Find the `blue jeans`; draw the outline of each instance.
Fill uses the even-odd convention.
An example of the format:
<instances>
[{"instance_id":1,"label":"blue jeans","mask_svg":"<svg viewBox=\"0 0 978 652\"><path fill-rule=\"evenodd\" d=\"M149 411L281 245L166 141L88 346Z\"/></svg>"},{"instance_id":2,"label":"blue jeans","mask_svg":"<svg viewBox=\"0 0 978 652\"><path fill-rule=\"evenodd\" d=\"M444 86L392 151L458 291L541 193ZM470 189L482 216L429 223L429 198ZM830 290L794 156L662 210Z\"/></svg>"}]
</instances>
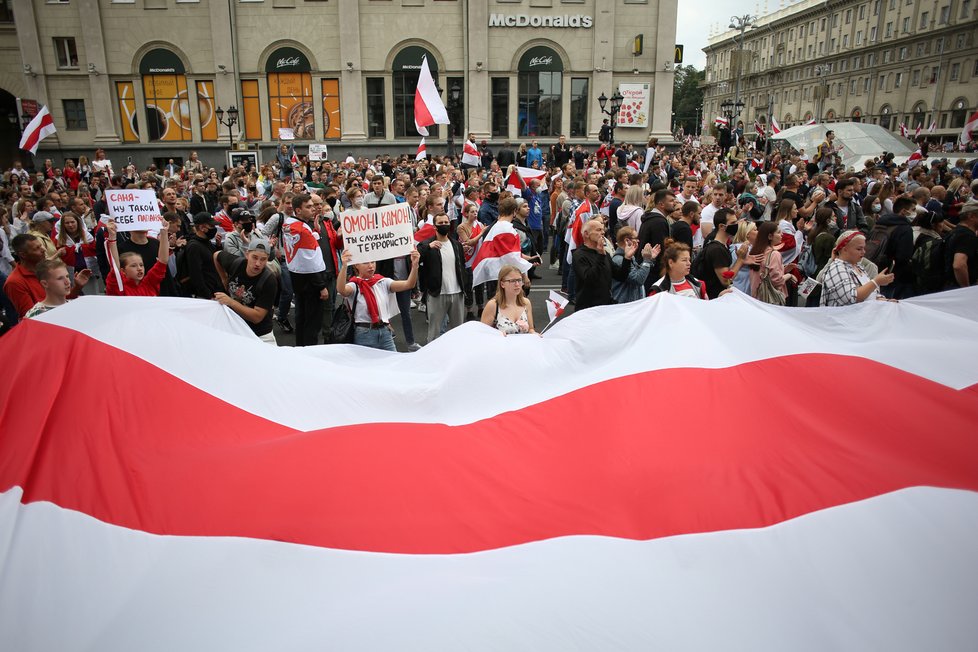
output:
<instances>
[{"instance_id":1,"label":"blue jeans","mask_svg":"<svg viewBox=\"0 0 978 652\"><path fill-rule=\"evenodd\" d=\"M415 340L413 330L413 324L411 318L410 305L412 290L406 290L404 291L395 293L396 300L401 317L401 323L407 345L415 344Z\"/></svg>"},{"instance_id":2,"label":"blue jeans","mask_svg":"<svg viewBox=\"0 0 978 652\"><path fill-rule=\"evenodd\" d=\"M291 277L284 258L280 259L281 269L281 277L280 296L278 308L278 318L282 320L288 319L292 300L294 295Z\"/></svg>"},{"instance_id":3,"label":"blue jeans","mask_svg":"<svg viewBox=\"0 0 978 652\"><path fill-rule=\"evenodd\" d=\"M372 329L359 326L355 326L354 339L354 344L382 350L392 351L396 351L392 333L389 328L382 328Z\"/></svg>"}]
</instances>

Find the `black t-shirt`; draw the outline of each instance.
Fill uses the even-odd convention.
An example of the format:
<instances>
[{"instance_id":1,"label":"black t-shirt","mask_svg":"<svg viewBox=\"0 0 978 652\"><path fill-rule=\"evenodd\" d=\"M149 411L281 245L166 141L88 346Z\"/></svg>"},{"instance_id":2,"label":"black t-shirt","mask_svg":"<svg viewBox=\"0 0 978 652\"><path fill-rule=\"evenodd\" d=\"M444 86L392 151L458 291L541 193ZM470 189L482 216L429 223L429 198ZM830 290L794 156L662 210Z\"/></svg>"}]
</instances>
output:
<instances>
[{"instance_id":1,"label":"black t-shirt","mask_svg":"<svg viewBox=\"0 0 978 652\"><path fill-rule=\"evenodd\" d=\"M802 198L797 192L785 189L782 195L781 200L792 200L799 209L805 206L805 202Z\"/></svg>"},{"instance_id":2,"label":"black t-shirt","mask_svg":"<svg viewBox=\"0 0 978 652\"><path fill-rule=\"evenodd\" d=\"M726 287L718 277L715 270L722 268L728 268L732 266L732 258L729 250L726 245L716 240L710 240L706 244L701 255L702 259L701 269L698 271L699 279L705 283L707 294L710 299L715 299Z\"/></svg>"},{"instance_id":3,"label":"black t-shirt","mask_svg":"<svg viewBox=\"0 0 978 652\"><path fill-rule=\"evenodd\" d=\"M266 309L266 314L263 320L257 324L244 320L257 336L264 335L272 331L272 321L273 307L277 286L275 277L266 267L258 277L251 277L247 275L247 259L243 257L238 257L223 251L218 254L218 260L228 276L227 294L250 309L258 307Z\"/></svg>"},{"instance_id":4,"label":"black t-shirt","mask_svg":"<svg viewBox=\"0 0 978 652\"><path fill-rule=\"evenodd\" d=\"M975 285L978 280L978 236L970 229L960 224L952 230L947 239L946 268L946 275L947 283L954 288L959 286L953 271L953 263L955 254L961 253L967 256L968 272L968 285Z\"/></svg>"}]
</instances>

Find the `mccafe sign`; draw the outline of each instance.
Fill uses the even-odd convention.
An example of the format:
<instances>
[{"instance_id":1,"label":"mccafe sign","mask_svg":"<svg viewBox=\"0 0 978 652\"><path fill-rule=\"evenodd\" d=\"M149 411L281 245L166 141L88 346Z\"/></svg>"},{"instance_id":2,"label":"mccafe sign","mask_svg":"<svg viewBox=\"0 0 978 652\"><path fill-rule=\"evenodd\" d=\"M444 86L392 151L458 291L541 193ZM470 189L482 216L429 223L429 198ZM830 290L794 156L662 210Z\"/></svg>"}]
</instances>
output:
<instances>
[{"instance_id":1,"label":"mccafe sign","mask_svg":"<svg viewBox=\"0 0 978 652\"><path fill-rule=\"evenodd\" d=\"M593 16L583 15L550 15L546 16L519 14L510 14L512 15L494 13L489 15L489 27L531 27L538 28L543 27L566 28L591 28L593 24Z\"/></svg>"},{"instance_id":2,"label":"mccafe sign","mask_svg":"<svg viewBox=\"0 0 978 652\"><path fill-rule=\"evenodd\" d=\"M265 68L267 73L287 73L310 72L311 68L310 62L304 53L295 48L286 46L279 48L272 53L267 60Z\"/></svg>"}]
</instances>

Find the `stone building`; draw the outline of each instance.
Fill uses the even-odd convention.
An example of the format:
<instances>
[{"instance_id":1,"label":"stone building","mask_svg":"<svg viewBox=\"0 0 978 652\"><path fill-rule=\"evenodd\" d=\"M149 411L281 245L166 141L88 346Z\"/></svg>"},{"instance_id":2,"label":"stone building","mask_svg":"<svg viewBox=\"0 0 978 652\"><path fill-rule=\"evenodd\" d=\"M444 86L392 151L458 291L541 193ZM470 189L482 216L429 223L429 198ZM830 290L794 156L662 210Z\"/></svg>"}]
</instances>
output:
<instances>
[{"instance_id":1,"label":"stone building","mask_svg":"<svg viewBox=\"0 0 978 652\"><path fill-rule=\"evenodd\" d=\"M300 154L309 143L331 144L330 159L339 151L369 154L413 152L420 140L413 123L414 93L422 57L426 57L453 117L455 139L471 132L496 144L505 141L551 143L563 132L570 142L595 142L603 119L596 97L627 87L630 109L615 138L642 143L651 135L669 138L677 0L0 0L0 111L15 114L13 98L27 98L49 106L58 130L57 139L44 142L38 156L90 156L94 145L133 156L136 163L186 157L192 149L212 165L224 160L231 141L270 157L283 129L292 129ZM443 151L450 129L440 125L427 137L429 152ZM238 107L238 123L230 130L217 122L218 107ZM14 119L4 133L5 143L19 128ZM635 40L642 35L642 54L635 54ZM454 86L458 88L458 101L448 100Z\"/></svg>"},{"instance_id":2,"label":"stone building","mask_svg":"<svg viewBox=\"0 0 978 652\"><path fill-rule=\"evenodd\" d=\"M764 123L770 110L782 127L805 123L814 117L820 121L868 121L896 131L904 123L912 133L919 124L925 133L935 123L933 137L947 142L956 138L978 102L978 25L975 0L802 0L761 18L742 34L731 28L711 38L706 49L707 59L704 112L708 122L722 114L721 103L737 101L739 72L739 98L745 105L740 115L750 133L753 120Z\"/></svg>"}]
</instances>

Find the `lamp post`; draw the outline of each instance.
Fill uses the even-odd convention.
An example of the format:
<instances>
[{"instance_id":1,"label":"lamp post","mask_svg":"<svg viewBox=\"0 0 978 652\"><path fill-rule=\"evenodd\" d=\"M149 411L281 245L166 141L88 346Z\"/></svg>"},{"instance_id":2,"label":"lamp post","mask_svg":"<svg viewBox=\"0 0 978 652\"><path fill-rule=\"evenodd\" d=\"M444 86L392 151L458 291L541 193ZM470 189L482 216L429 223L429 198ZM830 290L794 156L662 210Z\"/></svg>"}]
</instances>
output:
<instances>
[{"instance_id":1,"label":"lamp post","mask_svg":"<svg viewBox=\"0 0 978 652\"><path fill-rule=\"evenodd\" d=\"M818 64L813 67L814 72L818 80L816 88L816 121L821 121L823 117L822 114L824 107L824 101L828 85L824 77L831 71L828 65Z\"/></svg>"},{"instance_id":2,"label":"lamp post","mask_svg":"<svg viewBox=\"0 0 978 652\"><path fill-rule=\"evenodd\" d=\"M450 119L449 130L447 140L447 156L452 159L455 155L455 136L456 114L459 100L461 96L461 87L457 80L452 83L448 93L448 105L447 109Z\"/></svg>"},{"instance_id":3,"label":"lamp post","mask_svg":"<svg viewBox=\"0 0 978 652\"><path fill-rule=\"evenodd\" d=\"M605 108L608 103L608 99L602 92L598 99L600 109L602 113L608 115L610 119L610 142L614 144L614 132L616 127L617 119L623 100L623 96L616 90L610 99L610 111Z\"/></svg>"},{"instance_id":4,"label":"lamp post","mask_svg":"<svg viewBox=\"0 0 978 652\"><path fill-rule=\"evenodd\" d=\"M219 123L227 127L229 135L230 149L234 150L234 145L232 127L238 122L238 110L233 104L226 110L227 120L224 120L225 112L219 105L215 112Z\"/></svg>"},{"instance_id":5,"label":"lamp post","mask_svg":"<svg viewBox=\"0 0 978 652\"><path fill-rule=\"evenodd\" d=\"M729 28L739 30L740 34L739 39L734 35L734 39L737 44L737 52L738 50L737 62L735 94L735 103L739 105L736 116L738 119L740 114L740 109L745 105L740 100L740 88L742 67L742 59L745 34L747 29L756 27L757 17L749 14L741 16L732 16L730 21Z\"/></svg>"}]
</instances>

